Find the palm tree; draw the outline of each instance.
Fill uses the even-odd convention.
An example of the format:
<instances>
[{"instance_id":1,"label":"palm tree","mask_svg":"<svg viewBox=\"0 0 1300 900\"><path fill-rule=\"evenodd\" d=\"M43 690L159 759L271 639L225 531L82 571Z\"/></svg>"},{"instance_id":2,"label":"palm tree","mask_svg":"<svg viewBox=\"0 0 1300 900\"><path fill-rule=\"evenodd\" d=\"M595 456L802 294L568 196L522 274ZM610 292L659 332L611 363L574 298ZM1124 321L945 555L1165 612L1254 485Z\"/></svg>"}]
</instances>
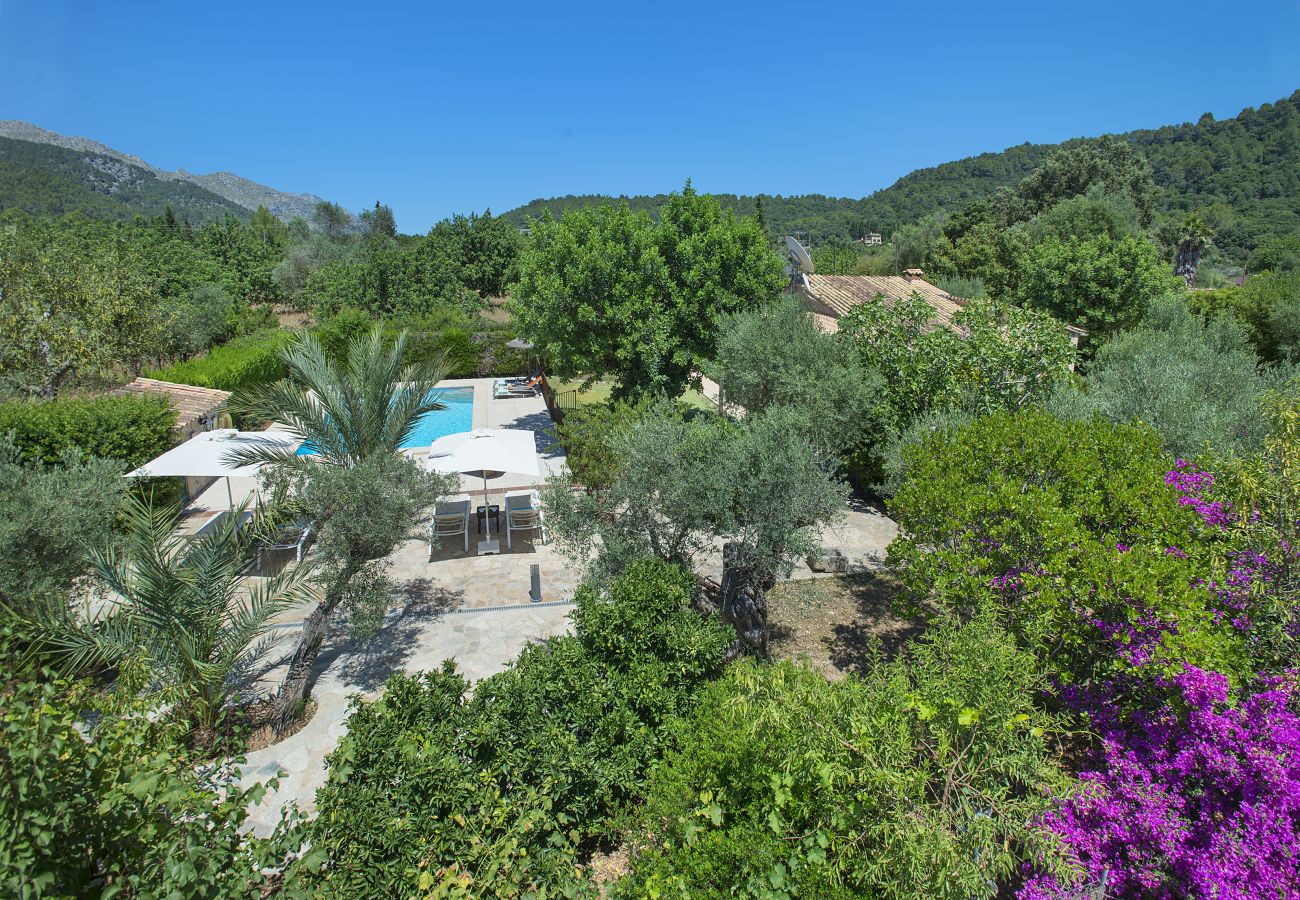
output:
<instances>
[{"instance_id":1,"label":"palm tree","mask_svg":"<svg viewBox=\"0 0 1300 900\"><path fill-rule=\"evenodd\" d=\"M433 390L445 374L440 361L408 365L405 360L408 338L406 330L389 343L377 325L370 333L351 339L345 365L330 361L317 339L307 334L280 353L290 377L232 398L233 411L277 422L316 451L312 456L297 456L288 451L253 449L235 455L233 462L270 464L275 471L308 480L322 477L321 466L354 469L377 457L396 455L424 413L445 408ZM353 579L367 564L391 552L340 527L330 545L343 545L332 557L323 578L324 596L307 618L277 699L277 730L283 730L292 722L309 690L312 673L330 617L346 596ZM316 531L329 538L330 520L348 516L347 505L314 511Z\"/></svg>"},{"instance_id":2,"label":"palm tree","mask_svg":"<svg viewBox=\"0 0 1300 900\"><path fill-rule=\"evenodd\" d=\"M243 577L256 553L257 540L274 529L273 516L263 508L256 509L252 522L240 527L244 507L234 512L213 533L200 537L177 534L180 506L156 506L137 498L129 501L123 516L125 537L121 547L88 549L91 576L107 591L105 612L88 616L59 602L39 606L31 622L38 636L31 649L57 670L72 674L98 665L118 668L128 686L137 679L158 689L199 728L210 728L230 698L229 676L236 667L258 654L271 617L307 599L307 567L249 583Z\"/></svg>"},{"instance_id":3,"label":"palm tree","mask_svg":"<svg viewBox=\"0 0 1300 900\"><path fill-rule=\"evenodd\" d=\"M1189 213L1180 224L1177 232L1175 252L1175 274L1184 278L1185 284L1190 288L1195 281L1202 255L1212 244L1214 235L1213 229L1197 213Z\"/></svg>"}]
</instances>

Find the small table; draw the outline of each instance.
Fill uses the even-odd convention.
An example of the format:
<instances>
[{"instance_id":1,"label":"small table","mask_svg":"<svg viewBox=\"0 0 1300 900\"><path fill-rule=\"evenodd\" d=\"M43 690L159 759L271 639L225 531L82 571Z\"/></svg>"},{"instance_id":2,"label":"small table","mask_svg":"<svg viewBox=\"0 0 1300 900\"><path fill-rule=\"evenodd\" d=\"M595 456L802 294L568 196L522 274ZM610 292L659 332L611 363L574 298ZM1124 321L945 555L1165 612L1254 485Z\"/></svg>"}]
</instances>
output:
<instances>
[{"instance_id":1,"label":"small table","mask_svg":"<svg viewBox=\"0 0 1300 900\"><path fill-rule=\"evenodd\" d=\"M476 513L478 534L483 534L486 519L488 521L499 530L500 524L500 507L496 504L485 506L481 505L477 507Z\"/></svg>"}]
</instances>

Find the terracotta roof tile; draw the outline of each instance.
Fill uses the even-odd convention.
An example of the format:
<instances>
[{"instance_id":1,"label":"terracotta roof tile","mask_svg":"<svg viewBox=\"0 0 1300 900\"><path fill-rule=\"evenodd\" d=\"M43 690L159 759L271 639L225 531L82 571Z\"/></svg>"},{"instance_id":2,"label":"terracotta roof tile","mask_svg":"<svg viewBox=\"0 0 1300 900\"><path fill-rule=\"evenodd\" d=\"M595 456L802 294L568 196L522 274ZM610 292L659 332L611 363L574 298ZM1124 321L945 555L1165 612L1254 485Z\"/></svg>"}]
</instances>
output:
<instances>
[{"instance_id":1,"label":"terracotta roof tile","mask_svg":"<svg viewBox=\"0 0 1300 900\"><path fill-rule=\"evenodd\" d=\"M183 428L222 408L231 396L231 392L162 381L142 377L110 392L115 395L141 395L152 394L166 396L177 413L179 428Z\"/></svg>"},{"instance_id":2,"label":"terracotta roof tile","mask_svg":"<svg viewBox=\"0 0 1300 900\"><path fill-rule=\"evenodd\" d=\"M878 296L890 307L916 293L935 310L937 323L958 333L964 333L952 323L952 316L965 306L968 301L953 296L921 278L897 276L854 276L809 274L804 276L804 293L813 302L814 312L835 319L845 316L853 307L865 302L875 302Z\"/></svg>"}]
</instances>

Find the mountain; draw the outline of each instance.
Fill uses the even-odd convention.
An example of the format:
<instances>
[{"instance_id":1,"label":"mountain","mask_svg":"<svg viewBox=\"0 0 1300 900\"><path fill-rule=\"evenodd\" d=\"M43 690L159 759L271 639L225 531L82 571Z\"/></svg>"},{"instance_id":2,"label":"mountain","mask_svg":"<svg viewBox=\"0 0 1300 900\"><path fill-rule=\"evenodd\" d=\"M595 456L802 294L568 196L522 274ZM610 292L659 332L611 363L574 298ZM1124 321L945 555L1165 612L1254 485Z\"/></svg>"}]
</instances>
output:
<instances>
[{"instance_id":1,"label":"mountain","mask_svg":"<svg viewBox=\"0 0 1300 900\"><path fill-rule=\"evenodd\" d=\"M21 120L0 121L0 209L18 207L34 214L57 214L78 210L91 217L123 219L160 214L170 204L174 212L196 224L232 214L244 219L260 205L285 221L298 216L310 221L312 211L321 198L313 194L283 192L225 171L200 176L181 169L174 173L85 137L60 135Z\"/></svg>"},{"instance_id":2,"label":"mountain","mask_svg":"<svg viewBox=\"0 0 1300 900\"><path fill-rule=\"evenodd\" d=\"M1230 258L1240 261L1259 241L1272 236L1300 235L1300 94L1300 90L1286 98L1217 122L1208 112L1196 122L1118 134L1142 150L1150 164L1164 211L1170 215L1195 210L1208 219L1217 232L1216 245ZM761 195L770 228L777 234L805 231L814 243L857 237L870 230L885 234L930 215L954 213L973 202L1019 182L1057 148L1097 138L1078 138L1059 144L1025 144L915 171L863 200L810 195L788 197ZM586 195L539 199L501 215L519 225L546 209L555 215L572 206L624 199L635 209L657 210L667 196L612 197ZM717 195L723 204L746 216L754 211L755 196Z\"/></svg>"},{"instance_id":3,"label":"mountain","mask_svg":"<svg viewBox=\"0 0 1300 900\"><path fill-rule=\"evenodd\" d=\"M156 217L170 207L176 216L198 225L232 215L247 220L249 210L190 182L161 178L150 169L126 161L120 156L0 137L0 210L16 208L37 216L57 216L76 212L95 219L130 220L137 216Z\"/></svg>"}]
</instances>

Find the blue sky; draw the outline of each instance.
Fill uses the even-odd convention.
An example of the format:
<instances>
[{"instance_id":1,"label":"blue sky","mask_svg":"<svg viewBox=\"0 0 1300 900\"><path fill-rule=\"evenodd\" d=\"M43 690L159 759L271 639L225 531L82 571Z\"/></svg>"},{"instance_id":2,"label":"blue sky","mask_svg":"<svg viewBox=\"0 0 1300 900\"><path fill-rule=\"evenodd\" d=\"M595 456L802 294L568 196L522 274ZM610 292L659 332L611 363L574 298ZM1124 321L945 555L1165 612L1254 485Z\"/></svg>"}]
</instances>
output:
<instances>
[{"instance_id":1,"label":"blue sky","mask_svg":"<svg viewBox=\"0 0 1300 900\"><path fill-rule=\"evenodd\" d=\"M0 118L19 118L62 133L86 135L161 166L202 173L225 169L284 190L311 191L359 210L379 199L393 206L401 231L422 231L451 212L509 209L536 197L572 193L652 193L677 189L688 176L701 191L864 196L916 168L1028 141L1039 142L1194 120L1206 110L1221 118L1290 95L1300 84L1300 2L1125 2L764 4L760 3L310 3L147 4L0 0Z\"/></svg>"}]
</instances>

